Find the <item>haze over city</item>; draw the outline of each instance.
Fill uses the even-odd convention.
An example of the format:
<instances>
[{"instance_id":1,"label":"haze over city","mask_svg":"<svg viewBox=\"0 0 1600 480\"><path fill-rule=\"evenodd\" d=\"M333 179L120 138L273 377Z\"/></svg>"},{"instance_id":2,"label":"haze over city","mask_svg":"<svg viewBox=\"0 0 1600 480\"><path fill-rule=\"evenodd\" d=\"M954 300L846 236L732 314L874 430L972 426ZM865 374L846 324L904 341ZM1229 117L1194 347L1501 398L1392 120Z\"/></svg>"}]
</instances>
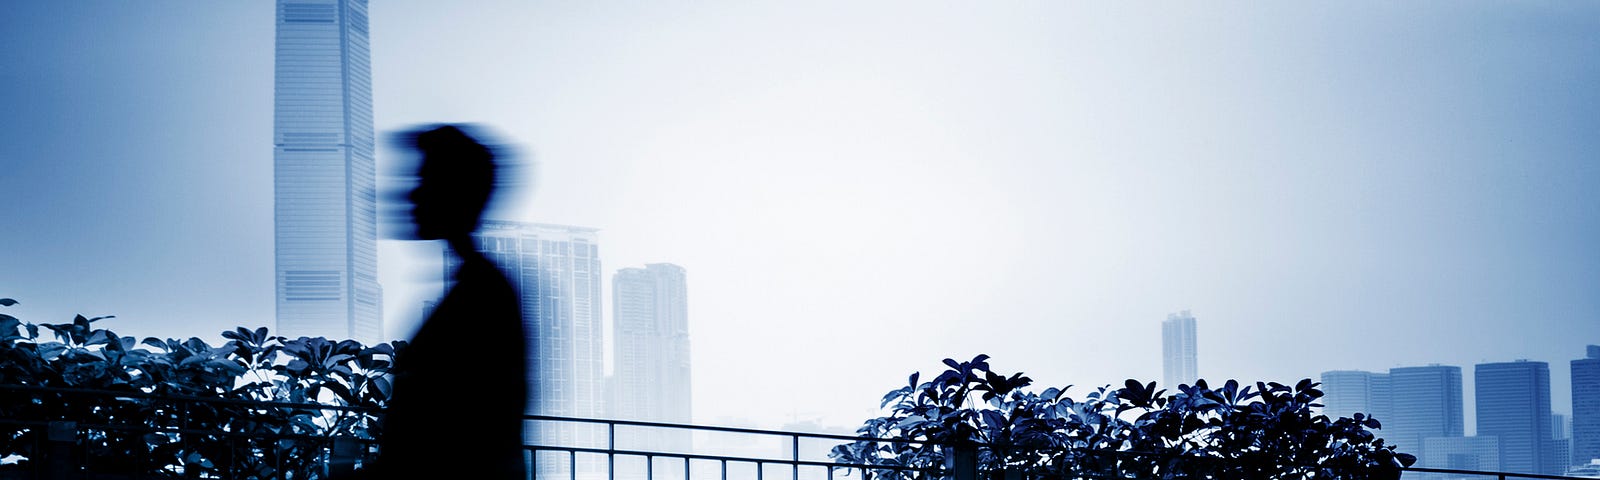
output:
<instances>
[{"instance_id":1,"label":"haze over city","mask_svg":"<svg viewBox=\"0 0 1600 480\"><path fill-rule=\"evenodd\" d=\"M1160 323L1170 313L1189 309L1197 319L1199 376L1290 382L1331 370L1536 359L1549 362L1554 411L1570 412L1566 364L1600 339L1600 214L1593 186L1599 184L1600 4L1466 2L1172 5L777 2L699 4L374 1L371 5L372 95L379 139L428 122L470 122L484 126L525 163L522 192L496 212L503 219L596 227L604 272L663 261L687 271L696 421L855 426L910 372L937 370L941 358L989 354L997 371L1025 371L1041 385L1071 385L1080 394L1102 384L1161 379ZM123 335L214 338L223 329L273 325L273 3L13 2L0 17L0 91L6 105L0 143L7 234L0 237L0 295L23 302L6 312L34 323L116 314L107 326ZM422 319L422 302L440 295L439 245L383 239L378 259L387 337L404 339ZM407 161L407 153L379 141L378 170Z\"/></svg>"}]
</instances>

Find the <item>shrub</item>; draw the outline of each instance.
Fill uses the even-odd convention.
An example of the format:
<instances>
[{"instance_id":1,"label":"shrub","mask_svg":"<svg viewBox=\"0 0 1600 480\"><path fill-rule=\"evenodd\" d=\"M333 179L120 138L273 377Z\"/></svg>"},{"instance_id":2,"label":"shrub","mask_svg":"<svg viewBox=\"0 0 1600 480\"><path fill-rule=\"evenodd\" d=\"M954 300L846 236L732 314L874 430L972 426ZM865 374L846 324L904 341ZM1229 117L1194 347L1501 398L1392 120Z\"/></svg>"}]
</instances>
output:
<instances>
[{"instance_id":1,"label":"shrub","mask_svg":"<svg viewBox=\"0 0 1600 480\"><path fill-rule=\"evenodd\" d=\"M830 457L843 464L903 467L924 471L949 470L959 452L972 452L979 476L1004 479L1004 472L1042 478L1097 478L1287 479L1292 478L1395 479L1416 457L1398 452L1368 429L1380 429L1379 420L1363 414L1334 419L1313 412L1322 393L1309 378L1292 386L1257 382L1253 388L1230 380L1214 390L1203 379L1172 392L1129 379L1121 389L1100 388L1076 400L1067 394L1068 388L1048 388L1038 394L1024 390L1033 381L1019 372L1008 376L992 371L984 354L966 362L943 360L949 368L932 380L919 383L919 374L912 374L907 385L887 393L881 402L888 415L867 420L858 431L863 437L920 441L916 443L863 440L834 447ZM865 470L868 477L920 478L917 470Z\"/></svg>"},{"instance_id":2,"label":"shrub","mask_svg":"<svg viewBox=\"0 0 1600 480\"><path fill-rule=\"evenodd\" d=\"M222 333L227 343L214 347L195 337L187 340L124 337L96 325L110 317L87 318L79 315L71 323L34 325L0 313L0 420L0 470L37 472L50 455L72 455L68 465L86 472L137 475L229 475L239 478L316 478L324 475L326 449L336 437L370 441L377 435L376 418L390 394L388 372L399 342L366 347L354 341L270 336L266 328L240 328ZM75 422L77 433L69 449L46 441L48 422ZM50 341L40 338L40 327L54 336ZM0 306L15 305L14 300L0 298Z\"/></svg>"}]
</instances>

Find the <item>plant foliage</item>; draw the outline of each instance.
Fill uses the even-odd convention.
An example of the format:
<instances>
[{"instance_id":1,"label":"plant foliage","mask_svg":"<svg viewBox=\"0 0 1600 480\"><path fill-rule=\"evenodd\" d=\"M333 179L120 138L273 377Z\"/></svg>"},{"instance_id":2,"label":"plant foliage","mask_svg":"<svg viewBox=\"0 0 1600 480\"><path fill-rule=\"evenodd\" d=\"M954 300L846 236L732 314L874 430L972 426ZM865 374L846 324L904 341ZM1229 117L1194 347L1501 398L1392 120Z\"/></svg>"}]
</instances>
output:
<instances>
[{"instance_id":1,"label":"plant foliage","mask_svg":"<svg viewBox=\"0 0 1600 480\"><path fill-rule=\"evenodd\" d=\"M195 337L185 340L125 337L98 326L109 317L76 317L71 323L34 325L0 313L0 471L38 472L54 460L84 473L140 475L227 476L233 478L317 478L325 476L326 452L335 437L370 440L378 434L376 416L389 399L389 371L395 352L404 342L366 347L354 341L272 336L265 327L222 332L227 343L215 347ZM74 427L70 448L49 436L49 422ZM0 298L0 305L11 306L16 301Z\"/></svg>"},{"instance_id":2,"label":"plant foliage","mask_svg":"<svg viewBox=\"0 0 1600 480\"><path fill-rule=\"evenodd\" d=\"M1370 430L1380 428L1379 420L1362 414L1332 419L1312 411L1323 394L1309 378L1290 386L1266 381L1245 387L1232 379L1213 389L1203 379L1172 392L1130 378L1121 389L1102 387L1075 400L1064 387L1034 392L1025 390L1033 381L1020 373L1005 375L991 370L986 354L967 361L943 360L948 369L927 382L914 372L906 385L887 393L881 401L887 415L867 420L857 433L869 438L835 447L830 455L837 463L904 468L863 470L868 477L923 478L927 472L948 472L961 452L972 452L979 478L1302 479L1394 480L1416 457L1398 452Z\"/></svg>"}]
</instances>

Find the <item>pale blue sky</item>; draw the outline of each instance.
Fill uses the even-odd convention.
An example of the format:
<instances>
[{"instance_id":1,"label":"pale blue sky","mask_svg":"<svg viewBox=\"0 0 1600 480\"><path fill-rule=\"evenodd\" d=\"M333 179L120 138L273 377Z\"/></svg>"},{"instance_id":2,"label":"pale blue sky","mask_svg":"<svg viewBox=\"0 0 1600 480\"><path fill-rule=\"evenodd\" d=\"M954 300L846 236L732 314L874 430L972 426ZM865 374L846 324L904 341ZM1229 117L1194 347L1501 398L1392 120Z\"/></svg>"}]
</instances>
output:
<instances>
[{"instance_id":1,"label":"pale blue sky","mask_svg":"<svg viewBox=\"0 0 1600 480\"><path fill-rule=\"evenodd\" d=\"M980 5L963 2L454 2L379 0L371 5L375 112L380 135L425 122L470 121L488 125L533 163L532 189L505 213L516 219L598 227L606 270L657 262L679 263L689 271L698 418L853 425L910 371L937 368L939 358L991 354L996 368L1026 371L1041 383L1090 387L1127 378L1159 379L1159 322L1170 312L1190 308L1199 321L1202 376L1291 381L1331 369L1381 369L1434 362L1463 366L1469 384L1472 363L1528 358L1551 362L1557 411L1568 410L1567 362L1600 337L1600 55L1600 4L1592 2L1384 2L1155 4L1032 2ZM272 2L10 2L0 9L0 184L8 201L0 205L0 294L24 302L7 312L35 322L114 313L113 329L137 336L211 336L231 326L272 324L271 196ZM440 272L426 248L385 241L380 265L391 335L408 335Z\"/></svg>"}]
</instances>

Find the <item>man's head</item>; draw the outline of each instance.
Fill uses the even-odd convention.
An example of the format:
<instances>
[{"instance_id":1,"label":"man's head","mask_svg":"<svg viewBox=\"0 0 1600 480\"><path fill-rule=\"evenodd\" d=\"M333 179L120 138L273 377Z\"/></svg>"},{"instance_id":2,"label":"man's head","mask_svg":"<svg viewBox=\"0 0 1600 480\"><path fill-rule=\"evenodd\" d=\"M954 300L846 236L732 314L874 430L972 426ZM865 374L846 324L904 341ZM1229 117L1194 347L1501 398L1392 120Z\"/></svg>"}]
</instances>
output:
<instances>
[{"instance_id":1,"label":"man's head","mask_svg":"<svg viewBox=\"0 0 1600 480\"><path fill-rule=\"evenodd\" d=\"M444 125L412 133L410 142L422 155L417 187L410 193L409 199L413 205L412 216L418 237L422 239L447 239L470 235L477 227L495 185L495 161L491 150L455 126Z\"/></svg>"}]
</instances>

